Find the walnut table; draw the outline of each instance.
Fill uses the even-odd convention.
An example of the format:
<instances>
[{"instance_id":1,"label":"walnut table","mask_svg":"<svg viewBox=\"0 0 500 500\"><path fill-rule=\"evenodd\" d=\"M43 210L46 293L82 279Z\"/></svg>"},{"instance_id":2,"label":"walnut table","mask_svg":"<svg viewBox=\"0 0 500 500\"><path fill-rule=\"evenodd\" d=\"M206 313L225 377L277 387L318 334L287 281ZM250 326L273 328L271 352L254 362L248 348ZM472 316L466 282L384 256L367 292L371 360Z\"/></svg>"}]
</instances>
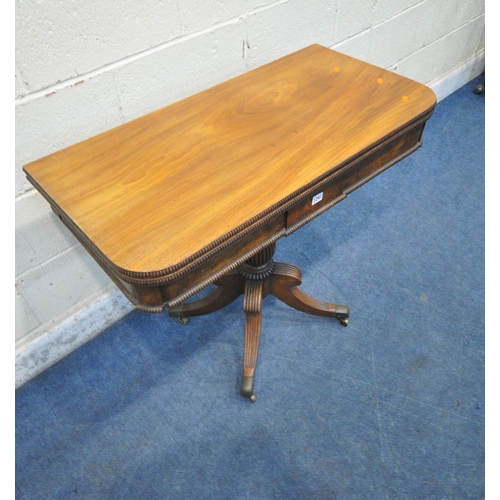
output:
<instances>
[{"instance_id":1,"label":"walnut table","mask_svg":"<svg viewBox=\"0 0 500 500\"><path fill-rule=\"evenodd\" d=\"M347 326L350 310L345 306L317 301L300 290L301 272L296 266L272 261L276 240L295 231L342 200L351 192L420 147L422 132L436 105L435 93L420 83L318 45L312 45L295 53L24 166L28 179L50 203L53 209L124 294L140 310L157 314L168 308L170 315L186 322L189 316L206 314L222 308L242 294L246 323L241 393L255 402L254 379L258 352L263 298L271 293L291 307L310 314L336 318ZM217 288L202 299L185 301L213 282Z\"/></svg>"}]
</instances>

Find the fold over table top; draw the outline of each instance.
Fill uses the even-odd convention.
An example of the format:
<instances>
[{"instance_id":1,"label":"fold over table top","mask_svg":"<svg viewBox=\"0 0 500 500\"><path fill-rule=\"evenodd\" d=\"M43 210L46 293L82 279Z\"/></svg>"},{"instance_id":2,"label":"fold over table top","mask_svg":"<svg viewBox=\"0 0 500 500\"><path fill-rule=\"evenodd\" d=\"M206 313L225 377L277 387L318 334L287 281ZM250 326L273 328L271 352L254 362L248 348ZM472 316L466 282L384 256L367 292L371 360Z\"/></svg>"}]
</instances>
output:
<instances>
[{"instance_id":1,"label":"fold over table top","mask_svg":"<svg viewBox=\"0 0 500 500\"><path fill-rule=\"evenodd\" d=\"M374 145L432 109L436 102L434 93L422 84L318 45L313 45L154 112L24 166L27 176L61 214L65 215L82 238L92 243L112 266L132 276L163 272L180 266L196 253L257 220L272 207L277 207L307 185Z\"/></svg>"}]
</instances>

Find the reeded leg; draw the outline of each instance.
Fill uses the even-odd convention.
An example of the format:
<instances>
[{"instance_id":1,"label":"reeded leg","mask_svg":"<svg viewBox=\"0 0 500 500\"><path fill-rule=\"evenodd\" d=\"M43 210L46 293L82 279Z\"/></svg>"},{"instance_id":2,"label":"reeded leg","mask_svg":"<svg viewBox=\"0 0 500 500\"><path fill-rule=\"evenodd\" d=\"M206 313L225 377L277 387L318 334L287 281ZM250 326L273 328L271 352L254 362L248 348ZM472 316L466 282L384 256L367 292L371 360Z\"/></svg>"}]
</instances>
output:
<instances>
[{"instance_id":1,"label":"reeded leg","mask_svg":"<svg viewBox=\"0 0 500 500\"><path fill-rule=\"evenodd\" d=\"M271 293L284 303L300 311L313 315L338 318L344 326L347 326L349 314L349 310L347 306L343 305L337 305L319 301L306 294L296 287L302 283L301 276L301 272L299 268L290 264L282 263L275 263L275 268L271 278Z\"/></svg>"},{"instance_id":2,"label":"reeded leg","mask_svg":"<svg viewBox=\"0 0 500 500\"><path fill-rule=\"evenodd\" d=\"M194 316L208 314L218 310L228 305L241 295L244 290L244 280L238 272L234 271L224 276L216 282L217 288L205 297L191 302L182 303L169 309L169 316L178 318L180 322L187 323L188 316Z\"/></svg>"},{"instance_id":3,"label":"reeded leg","mask_svg":"<svg viewBox=\"0 0 500 500\"><path fill-rule=\"evenodd\" d=\"M245 335L243 373L241 392L242 395L249 398L253 402L257 401L254 392L254 380L258 355L260 336L262 313L261 315L263 295L263 281L248 280L245 285L245 291L243 307L246 316Z\"/></svg>"},{"instance_id":4,"label":"reeded leg","mask_svg":"<svg viewBox=\"0 0 500 500\"><path fill-rule=\"evenodd\" d=\"M217 288L204 298L190 302L186 302L170 308L169 315L186 324L189 316L208 314L224 307L244 293L243 308L245 315L245 335L241 394L255 403L254 383L259 349L262 314L262 302L267 295L272 294L286 304L300 311L313 315L337 318L346 327L348 323L349 311L347 306L328 303L319 301L302 292L298 287L302 282L300 269L293 265L282 263L277 263L272 259L276 244L272 243L247 260L235 271L229 273L216 282Z\"/></svg>"}]
</instances>

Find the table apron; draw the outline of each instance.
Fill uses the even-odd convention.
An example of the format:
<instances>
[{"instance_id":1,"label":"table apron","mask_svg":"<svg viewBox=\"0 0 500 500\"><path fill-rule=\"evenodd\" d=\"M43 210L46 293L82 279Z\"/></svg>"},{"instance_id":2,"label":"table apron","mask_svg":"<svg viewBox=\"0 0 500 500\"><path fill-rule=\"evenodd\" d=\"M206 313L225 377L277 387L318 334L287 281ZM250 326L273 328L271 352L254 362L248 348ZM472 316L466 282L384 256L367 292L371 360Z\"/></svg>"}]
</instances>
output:
<instances>
[{"instance_id":1,"label":"table apron","mask_svg":"<svg viewBox=\"0 0 500 500\"><path fill-rule=\"evenodd\" d=\"M347 197L347 195L420 147L425 120L413 124L347 164L336 170L330 175L277 209L245 230L242 237L236 236L222 243L218 247L170 275L153 278L135 278L120 273L104 259L98 251L82 237L77 229L59 208L51 202L52 208L60 218L129 300L139 309L151 313L159 313L184 301L237 267L264 248L282 237L287 236Z\"/></svg>"}]
</instances>

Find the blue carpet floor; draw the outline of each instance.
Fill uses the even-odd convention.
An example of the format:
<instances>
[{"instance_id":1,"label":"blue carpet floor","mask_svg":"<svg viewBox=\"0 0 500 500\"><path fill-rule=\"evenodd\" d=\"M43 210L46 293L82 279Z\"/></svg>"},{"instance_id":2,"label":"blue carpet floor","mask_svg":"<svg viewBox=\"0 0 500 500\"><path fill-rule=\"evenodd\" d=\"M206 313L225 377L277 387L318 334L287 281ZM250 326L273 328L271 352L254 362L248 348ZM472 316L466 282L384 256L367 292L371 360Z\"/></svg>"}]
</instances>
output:
<instances>
[{"instance_id":1,"label":"blue carpet floor","mask_svg":"<svg viewBox=\"0 0 500 500\"><path fill-rule=\"evenodd\" d=\"M350 195L343 202L279 243L275 258L302 267L303 290L316 298L349 305L352 316L346 329L338 321L301 314L271 297L266 298L256 384L257 403L253 404L239 395L243 348L244 322L241 298L227 308L208 316L193 318L186 327L165 315L151 315L135 311L16 391L16 499L122 499L307 499L484 499L484 95L473 94L473 87L485 79L481 76L439 103L424 132L424 147Z\"/></svg>"}]
</instances>

